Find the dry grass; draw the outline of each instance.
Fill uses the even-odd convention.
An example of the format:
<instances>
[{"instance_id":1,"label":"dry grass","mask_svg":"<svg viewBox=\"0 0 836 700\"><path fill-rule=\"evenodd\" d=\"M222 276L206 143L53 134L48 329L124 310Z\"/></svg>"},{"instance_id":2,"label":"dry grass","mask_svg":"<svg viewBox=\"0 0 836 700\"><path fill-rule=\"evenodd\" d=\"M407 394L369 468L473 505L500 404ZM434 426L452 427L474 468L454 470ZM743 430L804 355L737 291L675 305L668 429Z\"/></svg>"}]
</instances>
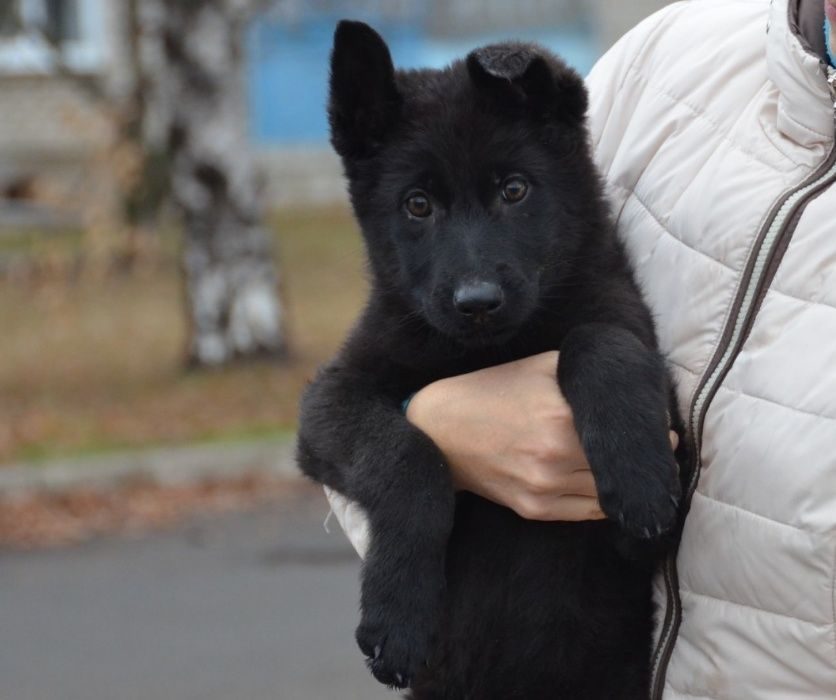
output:
<instances>
[{"instance_id":1,"label":"dry grass","mask_svg":"<svg viewBox=\"0 0 836 700\"><path fill-rule=\"evenodd\" d=\"M361 305L365 292L360 238L349 215L343 208L312 212L280 212L275 219L293 347L292 358L283 365L258 364L208 372L185 372L183 366L185 331L175 253L161 253L159 262L128 275L110 275L103 279L84 277L72 283L60 278L25 284L0 280L0 462L61 453L194 440L234 438L292 429L295 425L297 397L317 366L333 352Z\"/></svg>"}]
</instances>

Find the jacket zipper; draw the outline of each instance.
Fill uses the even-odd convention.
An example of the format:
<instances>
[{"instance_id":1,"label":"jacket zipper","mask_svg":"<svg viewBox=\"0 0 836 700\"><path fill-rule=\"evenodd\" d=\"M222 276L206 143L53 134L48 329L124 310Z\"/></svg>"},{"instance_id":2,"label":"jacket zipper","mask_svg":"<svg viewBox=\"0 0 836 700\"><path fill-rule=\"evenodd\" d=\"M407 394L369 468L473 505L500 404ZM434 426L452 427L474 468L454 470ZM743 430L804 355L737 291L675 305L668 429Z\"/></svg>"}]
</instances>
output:
<instances>
[{"instance_id":1,"label":"jacket zipper","mask_svg":"<svg viewBox=\"0 0 836 700\"><path fill-rule=\"evenodd\" d=\"M689 413L688 429L693 440L690 480L684 497L688 508L698 483L701 466L700 456L704 423L710 403L747 339L764 298L778 268L802 213L807 204L828 186L836 181L836 146L835 144L823 164L801 184L783 194L775 203L760 230L740 281L733 306L719 343L693 397ZM662 700L665 677L681 621L681 608L676 560L678 551L674 550L664 562L663 570L666 598L666 610L660 637L652 657L651 700ZM836 125L836 70L827 66L827 80L833 102L834 120Z\"/></svg>"}]
</instances>

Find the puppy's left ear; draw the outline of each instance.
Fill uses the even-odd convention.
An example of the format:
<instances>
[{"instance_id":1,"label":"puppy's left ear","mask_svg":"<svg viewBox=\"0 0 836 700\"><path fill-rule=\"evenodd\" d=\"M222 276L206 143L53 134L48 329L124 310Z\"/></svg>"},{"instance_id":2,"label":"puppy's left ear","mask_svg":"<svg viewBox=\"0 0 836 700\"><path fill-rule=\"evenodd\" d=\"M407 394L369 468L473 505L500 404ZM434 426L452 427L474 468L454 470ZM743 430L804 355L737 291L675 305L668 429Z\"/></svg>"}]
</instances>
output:
<instances>
[{"instance_id":1,"label":"puppy's left ear","mask_svg":"<svg viewBox=\"0 0 836 700\"><path fill-rule=\"evenodd\" d=\"M330 94L328 107L332 144L342 157L364 157L372 154L396 121L400 112L401 98L396 86L394 67L388 47L380 35L365 23L342 20L336 28L331 59Z\"/></svg>"},{"instance_id":2,"label":"puppy's left ear","mask_svg":"<svg viewBox=\"0 0 836 700\"><path fill-rule=\"evenodd\" d=\"M534 116L543 116L578 125L584 120L588 104L587 91L579 74L545 49L535 45L516 43L504 43L486 46L475 50L468 55L466 61L470 76L477 88L495 97L499 105L515 106Z\"/></svg>"}]
</instances>

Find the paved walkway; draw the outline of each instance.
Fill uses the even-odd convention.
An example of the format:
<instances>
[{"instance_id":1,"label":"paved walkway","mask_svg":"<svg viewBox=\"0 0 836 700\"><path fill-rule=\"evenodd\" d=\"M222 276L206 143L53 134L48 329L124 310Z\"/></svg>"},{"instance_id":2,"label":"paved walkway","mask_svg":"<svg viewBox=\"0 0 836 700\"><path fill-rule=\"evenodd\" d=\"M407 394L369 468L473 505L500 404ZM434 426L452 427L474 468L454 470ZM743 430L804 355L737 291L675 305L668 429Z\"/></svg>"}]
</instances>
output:
<instances>
[{"instance_id":1,"label":"paved walkway","mask_svg":"<svg viewBox=\"0 0 836 700\"><path fill-rule=\"evenodd\" d=\"M133 540L112 538L69 549L31 553L0 552L0 700L381 700L398 697L377 685L366 671L352 637L356 622L358 561L334 522L330 536L321 525L328 508L317 490L310 494L257 513L232 515Z\"/></svg>"}]
</instances>

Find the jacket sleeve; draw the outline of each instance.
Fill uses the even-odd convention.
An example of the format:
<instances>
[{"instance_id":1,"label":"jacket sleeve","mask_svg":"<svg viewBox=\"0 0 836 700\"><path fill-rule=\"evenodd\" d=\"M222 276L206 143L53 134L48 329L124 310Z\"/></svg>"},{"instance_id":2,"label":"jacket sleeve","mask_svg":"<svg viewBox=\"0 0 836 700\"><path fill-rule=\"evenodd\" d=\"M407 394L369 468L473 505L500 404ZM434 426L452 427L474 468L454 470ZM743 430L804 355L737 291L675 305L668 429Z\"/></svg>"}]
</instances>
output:
<instances>
[{"instance_id":1,"label":"jacket sleeve","mask_svg":"<svg viewBox=\"0 0 836 700\"><path fill-rule=\"evenodd\" d=\"M369 542L368 520L366 514L360 506L346 498L341 494L324 485L324 491L329 503L332 512L361 559L365 557Z\"/></svg>"}]
</instances>

